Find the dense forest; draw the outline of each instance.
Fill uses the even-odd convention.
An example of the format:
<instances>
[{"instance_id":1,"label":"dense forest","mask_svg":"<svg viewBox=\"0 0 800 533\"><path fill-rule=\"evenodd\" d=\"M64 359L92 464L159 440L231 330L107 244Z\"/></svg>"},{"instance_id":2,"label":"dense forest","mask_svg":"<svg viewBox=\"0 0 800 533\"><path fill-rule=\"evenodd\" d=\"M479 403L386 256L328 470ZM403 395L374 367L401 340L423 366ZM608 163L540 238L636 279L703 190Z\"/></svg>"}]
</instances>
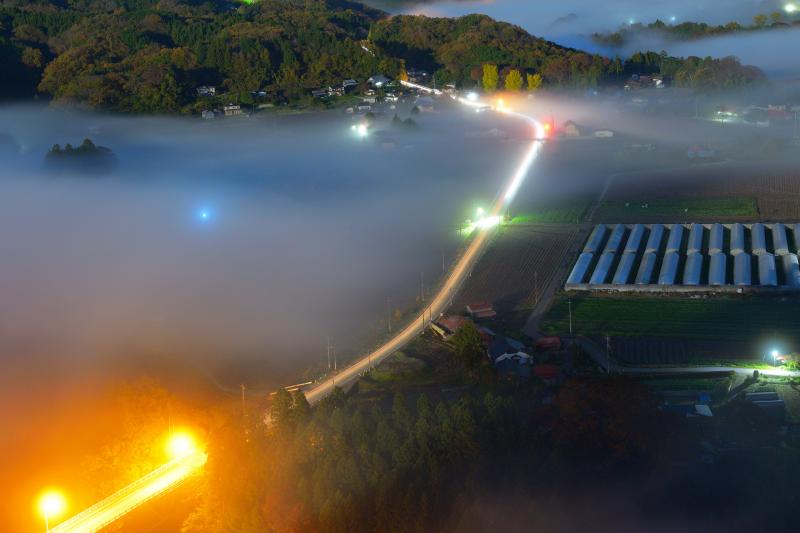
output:
<instances>
[{"instance_id":1,"label":"dense forest","mask_svg":"<svg viewBox=\"0 0 800 533\"><path fill-rule=\"evenodd\" d=\"M227 531L445 531L471 497L507 478L528 487L551 482L549 470L557 466L563 479L572 478L571 471L586 479L618 469L634 474L659 462L661 440L672 426L662 419L646 389L627 379L604 381L580 380L569 383L560 394L557 407L536 411L530 391L507 393L476 390L452 401L432 401L425 394L408 397L398 394L388 404L361 402L339 391L311 410L301 394L281 391L271 404L271 425L266 433L257 424L247 430L248 438L243 438L239 417L231 417L231 426L218 428L210 446L206 477L198 507L184 524L184 532Z\"/></svg>"},{"instance_id":2,"label":"dense forest","mask_svg":"<svg viewBox=\"0 0 800 533\"><path fill-rule=\"evenodd\" d=\"M0 59L5 75L0 83L0 99L25 101L40 97L58 104L77 104L115 112L136 113L196 112L222 103L291 102L310 98L311 89L341 84L343 79L365 80L376 73L399 78L410 68L433 71L436 84L454 82L460 86L486 85L483 74L487 65L498 69L498 88L522 89L524 79L531 90L543 87L582 88L620 80L639 64L635 60L624 62L569 49L535 37L516 26L476 14L455 19L414 16L388 17L385 13L347 0L264 0L250 4L220 0L3 0L0 4ZM739 86L761 81L764 75L733 60L669 59L670 63L689 64L692 73L700 64L712 82L696 83L693 75L682 76L682 85L709 88ZM217 87L215 98L198 97L197 88L207 85Z\"/></svg>"}]
</instances>

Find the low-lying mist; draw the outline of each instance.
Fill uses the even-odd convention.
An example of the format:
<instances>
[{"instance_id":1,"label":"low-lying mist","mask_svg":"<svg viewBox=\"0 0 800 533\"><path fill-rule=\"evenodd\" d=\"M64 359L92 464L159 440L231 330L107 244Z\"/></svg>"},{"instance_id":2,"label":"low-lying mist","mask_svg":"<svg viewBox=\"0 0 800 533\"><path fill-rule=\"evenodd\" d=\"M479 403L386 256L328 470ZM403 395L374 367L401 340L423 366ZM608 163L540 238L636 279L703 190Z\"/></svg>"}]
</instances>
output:
<instances>
[{"instance_id":1,"label":"low-lying mist","mask_svg":"<svg viewBox=\"0 0 800 533\"><path fill-rule=\"evenodd\" d=\"M559 2L530 2L523 0L497 0L488 2L480 0L370 0L369 3L391 12L421 13L431 16L458 16L471 13L484 13L496 19L509 22L523 27L534 34L551 38L568 30L572 33L587 33L612 30L631 21L648 23L658 19L668 22L674 18L674 22L693 21L712 23L723 23L736 20L748 23L755 14L781 11L785 2L770 0L713 0L700 2L689 0L660 0L645 2L634 0L571 0Z\"/></svg>"},{"instance_id":2,"label":"low-lying mist","mask_svg":"<svg viewBox=\"0 0 800 533\"><path fill-rule=\"evenodd\" d=\"M299 381L307 369L327 367L326 345L329 337L340 363L363 352L385 334L387 314L398 309L408 318L423 285L428 296L464 241L457 234L458 226L480 206L489 205L516 168L532 137L527 123L493 113L476 113L445 103L432 112L413 117L419 128L392 127L390 117L379 119L366 138L360 139L350 127L361 118L333 112L286 118L246 118L203 122L199 119L111 117L37 107L0 108L0 424L0 456L15 458L0 468L7 486L26 480L12 509L16 512L42 484L73 479L80 467L75 459L105 440L88 415L110 383L150 375L179 393L236 395L241 382L252 395ZM546 143L512 205L512 215L564 198L595 198L612 172L692 165L684 157L690 143L736 144L771 135L792 139L792 129L715 123L692 118L695 100L684 92L667 90L646 92L653 110L632 109L623 97L558 98L549 96L507 98L508 105L560 125L571 119L581 125L583 138ZM117 168L108 174L75 174L45 165L45 155L54 143L78 145L87 137L116 154ZM632 143L657 143L654 154L630 156ZM763 173L775 161L766 156L749 161ZM613 129L613 139L594 139L593 129ZM787 156L796 169L797 153L792 144ZM704 97L701 108L717 104Z\"/></svg>"},{"instance_id":3,"label":"low-lying mist","mask_svg":"<svg viewBox=\"0 0 800 533\"><path fill-rule=\"evenodd\" d=\"M610 48L599 45L589 37L594 33L610 33L633 22L647 24L657 20L677 24L688 21L721 24L733 21L751 25L753 15L782 11L784 2L765 0L708 1L704 2L681 0L643 2L632 0L599 1L591 0L573 0L566 2L530 2L523 0L499 0L490 2L462 0L407 2L387 0L373 0L372 4L392 12L423 14L430 16L458 16L474 13L482 13L498 20L518 25L534 35L546 38L562 45L611 56L618 54L625 58L638 51L665 51L674 56L724 57L733 55L740 58L743 63L760 67L772 77L796 77L800 71L800 58L795 54L780 54L777 50L796 50L800 44L800 30L745 32L714 38L680 41L661 38L655 34L648 34L625 44L623 48Z\"/></svg>"},{"instance_id":4,"label":"low-lying mist","mask_svg":"<svg viewBox=\"0 0 800 533\"><path fill-rule=\"evenodd\" d=\"M457 117L437 116L435 120L421 119L418 132L388 130L360 140L349 129L351 119L339 114L277 122L253 119L213 123L175 119L113 118L29 108L2 110L0 121L20 149L0 170L0 248L4 260L0 276L0 348L4 366L47 363L50 370L144 365L166 361L212 375L214 379L279 384L299 378L304 368L325 361L328 336L340 357L351 356L380 331L388 308L405 310L413 305L422 283L430 290L461 244L455 231L478 202L489 202L514 163L515 143L497 143L496 149L478 152L464 148L479 141L465 137ZM120 163L111 176L77 176L44 169L42 161L52 143L79 145L84 137L113 150Z\"/></svg>"},{"instance_id":5,"label":"low-lying mist","mask_svg":"<svg viewBox=\"0 0 800 533\"><path fill-rule=\"evenodd\" d=\"M92 421L103 408L101 399L120 382L149 375L185 398L213 399L238 394L242 382L251 396L296 382L327 367L326 345L329 337L340 365L375 343L385 331L388 311L411 312L422 286L428 295L463 243L456 230L478 206L490 204L528 142L521 136L499 141L468 134L493 128L495 117L445 112L415 118L419 128L391 127L389 116L379 120L366 138L360 140L350 127L358 118L335 112L286 118L245 118L205 122L199 119L111 117L36 107L6 107L0 110L0 420L1 483L17 489L8 511L23 521L29 520L28 501L47 483L75 486L83 456L102 445L111 445ZM109 173L78 173L45 164L45 155L54 144L79 146L85 137L114 152L118 165ZM395 328L404 318L393 316Z\"/></svg>"}]
</instances>

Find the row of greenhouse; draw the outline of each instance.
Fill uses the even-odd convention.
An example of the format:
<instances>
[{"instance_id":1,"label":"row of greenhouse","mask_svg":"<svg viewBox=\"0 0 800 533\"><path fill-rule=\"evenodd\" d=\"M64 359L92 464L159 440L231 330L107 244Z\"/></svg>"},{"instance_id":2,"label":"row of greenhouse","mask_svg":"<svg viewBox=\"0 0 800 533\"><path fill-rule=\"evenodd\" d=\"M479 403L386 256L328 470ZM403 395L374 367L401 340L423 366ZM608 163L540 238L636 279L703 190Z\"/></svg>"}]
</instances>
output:
<instances>
[{"instance_id":1,"label":"row of greenhouse","mask_svg":"<svg viewBox=\"0 0 800 533\"><path fill-rule=\"evenodd\" d=\"M566 289L671 290L684 291L751 287L800 289L800 265L797 254L800 243L800 224L787 225L782 223L726 224L710 224L596 225L571 271L566 284Z\"/></svg>"}]
</instances>

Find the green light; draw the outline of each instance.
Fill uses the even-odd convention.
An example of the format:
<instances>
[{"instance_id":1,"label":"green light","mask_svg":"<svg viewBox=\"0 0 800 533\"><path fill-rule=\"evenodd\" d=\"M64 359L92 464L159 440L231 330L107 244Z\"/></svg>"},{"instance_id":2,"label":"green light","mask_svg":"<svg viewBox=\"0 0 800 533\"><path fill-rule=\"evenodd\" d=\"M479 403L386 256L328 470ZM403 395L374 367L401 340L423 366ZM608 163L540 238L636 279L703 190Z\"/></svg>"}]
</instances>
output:
<instances>
[{"instance_id":1,"label":"green light","mask_svg":"<svg viewBox=\"0 0 800 533\"><path fill-rule=\"evenodd\" d=\"M500 225L502 218L501 216L492 216L488 217L482 217L475 221L468 223L459 233L464 236L468 236L478 229L485 230Z\"/></svg>"}]
</instances>

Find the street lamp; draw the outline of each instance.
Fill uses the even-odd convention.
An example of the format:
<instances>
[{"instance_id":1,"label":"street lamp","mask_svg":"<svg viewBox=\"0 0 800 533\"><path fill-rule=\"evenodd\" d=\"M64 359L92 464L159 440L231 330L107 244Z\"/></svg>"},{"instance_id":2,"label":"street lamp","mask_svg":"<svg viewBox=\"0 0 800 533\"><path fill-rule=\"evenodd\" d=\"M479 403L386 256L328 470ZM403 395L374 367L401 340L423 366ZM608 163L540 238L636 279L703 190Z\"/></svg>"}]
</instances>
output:
<instances>
[{"instance_id":1,"label":"street lamp","mask_svg":"<svg viewBox=\"0 0 800 533\"><path fill-rule=\"evenodd\" d=\"M793 14L797 12L798 11L798 7L796 4L792 3L788 3L784 5L784 11L788 14Z\"/></svg>"},{"instance_id":2,"label":"street lamp","mask_svg":"<svg viewBox=\"0 0 800 533\"><path fill-rule=\"evenodd\" d=\"M196 448L193 437L189 433L181 431L182 432L173 433L167 442L167 450L170 456L176 459L191 454Z\"/></svg>"},{"instance_id":3,"label":"street lamp","mask_svg":"<svg viewBox=\"0 0 800 533\"><path fill-rule=\"evenodd\" d=\"M44 519L46 527L46 531L49 531L49 520L63 513L66 508L66 501L63 495L58 491L53 489L49 489L40 496L38 504L38 508Z\"/></svg>"},{"instance_id":4,"label":"street lamp","mask_svg":"<svg viewBox=\"0 0 800 533\"><path fill-rule=\"evenodd\" d=\"M777 366L777 357L780 355L778 350L774 349L771 352L771 353L773 360L773 366Z\"/></svg>"}]
</instances>

